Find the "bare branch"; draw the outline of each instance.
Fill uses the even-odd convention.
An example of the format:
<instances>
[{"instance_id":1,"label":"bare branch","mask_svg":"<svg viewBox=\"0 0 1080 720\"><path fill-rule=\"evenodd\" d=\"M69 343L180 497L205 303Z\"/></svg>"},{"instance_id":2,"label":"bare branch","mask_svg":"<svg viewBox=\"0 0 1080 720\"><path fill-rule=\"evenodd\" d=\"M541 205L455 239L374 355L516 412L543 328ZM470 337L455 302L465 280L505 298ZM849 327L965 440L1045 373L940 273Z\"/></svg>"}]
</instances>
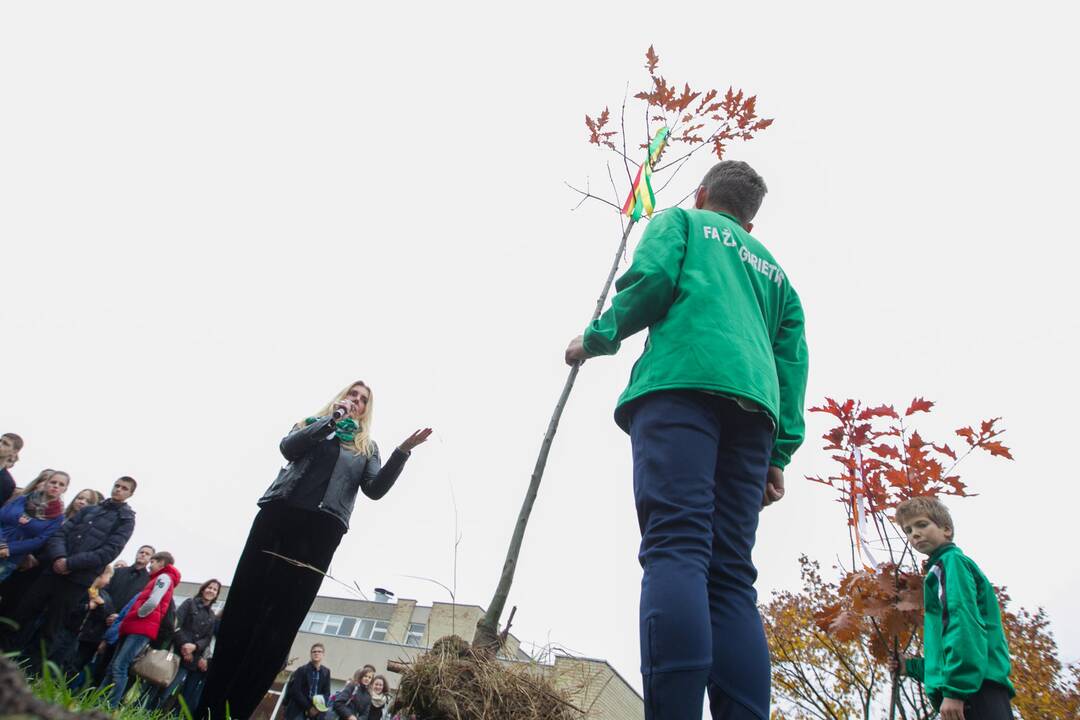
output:
<instances>
[{"instance_id":1,"label":"bare branch","mask_svg":"<svg viewBox=\"0 0 1080 720\"><path fill-rule=\"evenodd\" d=\"M583 196L582 201L572 209L574 210L578 209L587 199L593 199L598 200L616 209L621 213L622 207L604 198L592 194L588 190L584 191L577 188L564 181L564 183L571 189L579 193Z\"/></svg>"},{"instance_id":2,"label":"bare branch","mask_svg":"<svg viewBox=\"0 0 1080 720\"><path fill-rule=\"evenodd\" d=\"M706 140L683 155L658 168L654 168L654 172L658 172L667 168L673 165L677 162L687 159L703 148L708 146L719 136L721 132L729 127L728 121L726 122L714 132Z\"/></svg>"},{"instance_id":3,"label":"bare branch","mask_svg":"<svg viewBox=\"0 0 1080 720\"><path fill-rule=\"evenodd\" d=\"M670 176L660 188L655 191L657 194L665 189L675 177L682 168L687 162L688 158L686 158L677 166Z\"/></svg>"},{"instance_id":4,"label":"bare branch","mask_svg":"<svg viewBox=\"0 0 1080 720\"><path fill-rule=\"evenodd\" d=\"M607 168L610 181L616 198L618 198L619 194L614 180L610 165L608 162ZM624 214L620 207L619 219L622 232L625 233L625 227ZM625 259L625 253L624 255L624 261Z\"/></svg>"},{"instance_id":5,"label":"bare branch","mask_svg":"<svg viewBox=\"0 0 1080 720\"><path fill-rule=\"evenodd\" d=\"M621 115L621 133L623 150L621 154L629 183L633 186L633 176L629 166L626 143L626 131L625 124L626 106L629 87L629 80L624 91Z\"/></svg>"}]
</instances>

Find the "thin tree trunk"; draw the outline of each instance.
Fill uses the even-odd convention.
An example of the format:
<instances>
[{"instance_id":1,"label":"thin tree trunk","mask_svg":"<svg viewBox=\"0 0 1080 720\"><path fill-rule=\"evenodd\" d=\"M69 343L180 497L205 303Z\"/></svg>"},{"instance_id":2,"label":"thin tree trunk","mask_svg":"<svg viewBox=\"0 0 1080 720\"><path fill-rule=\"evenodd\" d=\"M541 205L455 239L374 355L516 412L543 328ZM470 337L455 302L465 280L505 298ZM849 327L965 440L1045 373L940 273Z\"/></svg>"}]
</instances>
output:
<instances>
[{"instance_id":1,"label":"thin tree trunk","mask_svg":"<svg viewBox=\"0 0 1080 720\"><path fill-rule=\"evenodd\" d=\"M527 491L515 526L498 585L484 617L478 622L473 641L474 650L494 655L498 650L499 642L498 626L513 580L525 532L538 491L552 443L563 411L580 369L580 362L571 368L545 433ZM618 269L620 259L624 253L629 235L636 222L631 218L624 231L608 276L599 297L590 322L596 320L600 315Z\"/></svg>"}]
</instances>

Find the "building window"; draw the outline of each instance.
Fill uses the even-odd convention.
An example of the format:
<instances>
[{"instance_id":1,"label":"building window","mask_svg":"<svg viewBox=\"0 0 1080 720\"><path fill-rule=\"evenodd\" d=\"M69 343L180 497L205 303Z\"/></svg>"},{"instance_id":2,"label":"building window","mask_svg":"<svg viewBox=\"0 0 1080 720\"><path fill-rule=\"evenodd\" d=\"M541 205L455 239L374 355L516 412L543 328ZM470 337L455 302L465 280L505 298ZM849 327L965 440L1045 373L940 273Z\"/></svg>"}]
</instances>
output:
<instances>
[{"instance_id":1,"label":"building window","mask_svg":"<svg viewBox=\"0 0 1080 720\"><path fill-rule=\"evenodd\" d=\"M380 641L385 640L389 629L389 621L367 619L314 612L309 612L301 626L301 631L313 633Z\"/></svg>"},{"instance_id":2,"label":"building window","mask_svg":"<svg viewBox=\"0 0 1080 720\"><path fill-rule=\"evenodd\" d=\"M323 634L328 615L321 613L308 613L301 627L301 631Z\"/></svg>"},{"instance_id":3,"label":"building window","mask_svg":"<svg viewBox=\"0 0 1080 720\"><path fill-rule=\"evenodd\" d=\"M355 637L359 639L366 640L385 641L389 627L389 621L366 619L360 619Z\"/></svg>"},{"instance_id":4,"label":"building window","mask_svg":"<svg viewBox=\"0 0 1080 720\"><path fill-rule=\"evenodd\" d=\"M423 638L426 627L424 624L414 623L410 623L406 637L405 644L409 646L422 647L423 645Z\"/></svg>"}]
</instances>

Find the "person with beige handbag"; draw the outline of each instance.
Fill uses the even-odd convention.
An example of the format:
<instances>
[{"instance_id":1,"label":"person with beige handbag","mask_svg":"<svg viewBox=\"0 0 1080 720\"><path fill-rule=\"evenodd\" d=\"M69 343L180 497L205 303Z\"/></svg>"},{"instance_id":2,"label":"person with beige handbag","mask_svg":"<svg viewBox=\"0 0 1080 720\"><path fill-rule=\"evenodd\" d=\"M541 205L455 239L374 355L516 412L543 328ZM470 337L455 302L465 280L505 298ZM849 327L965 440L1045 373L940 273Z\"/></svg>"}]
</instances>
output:
<instances>
[{"instance_id":1,"label":"person with beige handbag","mask_svg":"<svg viewBox=\"0 0 1080 720\"><path fill-rule=\"evenodd\" d=\"M160 688L168 687L174 681L180 666L180 656L171 649L156 649L146 646L143 651L131 666L131 671L148 683Z\"/></svg>"},{"instance_id":2,"label":"person with beige handbag","mask_svg":"<svg viewBox=\"0 0 1080 720\"><path fill-rule=\"evenodd\" d=\"M158 552L152 556L149 565L150 579L146 586L132 603L119 628L120 643L107 673L112 678L113 688L110 697L111 708L118 707L128 686L128 673L137 659L141 661L142 672L135 671L155 684L163 680L165 685L171 682L179 665L179 658L170 652L152 650L143 658L143 654L152 639L157 636L164 618L170 606L174 590L180 579L180 572L175 566L173 556L167 552Z\"/></svg>"}]
</instances>

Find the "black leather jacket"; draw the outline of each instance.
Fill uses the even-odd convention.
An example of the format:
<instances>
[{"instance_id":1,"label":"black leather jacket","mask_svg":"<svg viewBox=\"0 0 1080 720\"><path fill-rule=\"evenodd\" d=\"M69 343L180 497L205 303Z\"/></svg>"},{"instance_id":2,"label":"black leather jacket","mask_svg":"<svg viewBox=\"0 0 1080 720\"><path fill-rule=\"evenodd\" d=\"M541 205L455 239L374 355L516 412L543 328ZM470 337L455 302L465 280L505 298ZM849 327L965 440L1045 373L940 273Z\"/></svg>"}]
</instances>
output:
<instances>
[{"instance_id":1,"label":"black leather jacket","mask_svg":"<svg viewBox=\"0 0 1080 720\"><path fill-rule=\"evenodd\" d=\"M336 518L347 531L358 489L373 500L379 500L391 488L399 475L409 454L396 449L384 466L376 445L370 457L342 448L332 472L328 487L318 509ZM326 416L303 428L296 428L280 442L281 453L289 462L257 503L261 506L276 501L288 499L303 479L311 463L311 450L332 432L333 418Z\"/></svg>"},{"instance_id":2,"label":"black leather jacket","mask_svg":"<svg viewBox=\"0 0 1080 720\"><path fill-rule=\"evenodd\" d=\"M174 646L177 652L181 652L181 646L189 642L196 646L191 664L181 659L182 664L189 670L197 669L197 662L203 655L207 649L214 634L217 620L211 606L206 605L200 596L185 599L177 611L177 630L173 637Z\"/></svg>"}]
</instances>

